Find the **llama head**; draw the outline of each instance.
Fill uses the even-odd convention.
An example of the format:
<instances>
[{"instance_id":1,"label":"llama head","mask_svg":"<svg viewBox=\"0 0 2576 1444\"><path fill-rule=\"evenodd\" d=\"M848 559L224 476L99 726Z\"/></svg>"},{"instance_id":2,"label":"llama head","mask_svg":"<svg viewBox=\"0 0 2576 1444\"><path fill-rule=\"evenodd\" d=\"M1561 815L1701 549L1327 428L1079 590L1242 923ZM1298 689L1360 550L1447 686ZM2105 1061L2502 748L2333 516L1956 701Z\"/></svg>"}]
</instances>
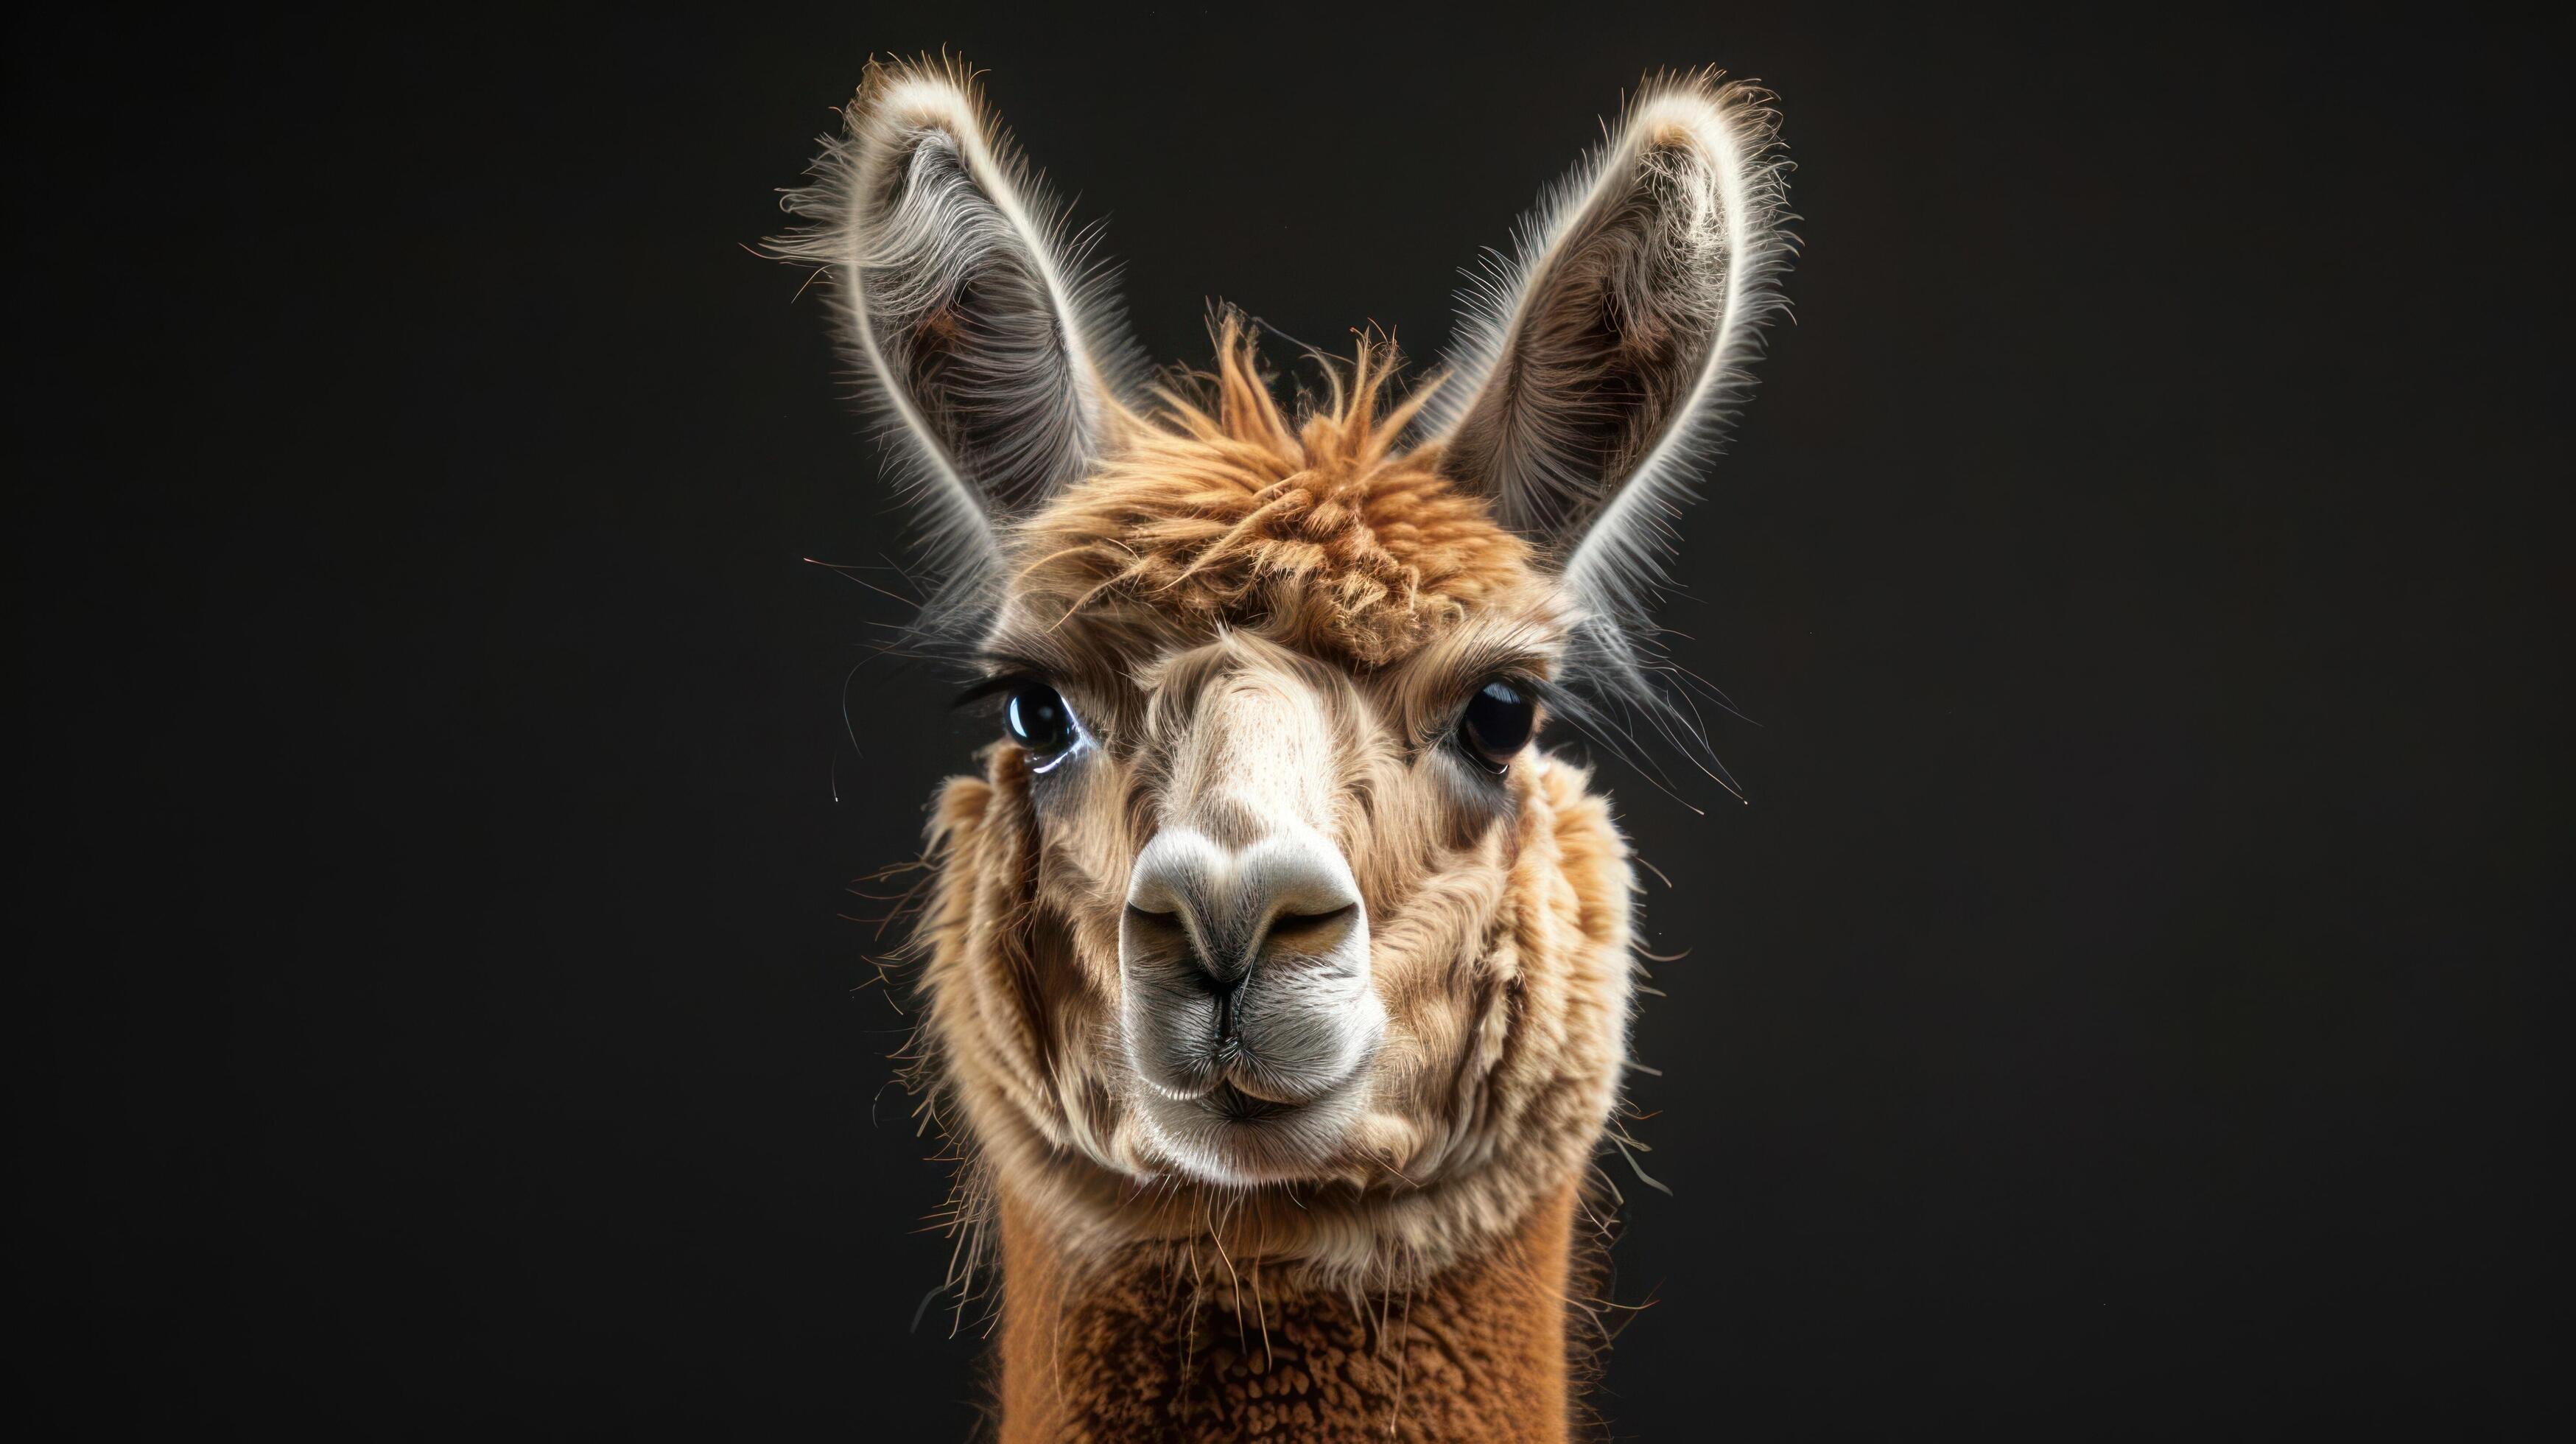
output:
<instances>
[{"instance_id":1,"label":"llama head","mask_svg":"<svg viewBox=\"0 0 2576 1444\"><path fill-rule=\"evenodd\" d=\"M811 222L782 249L828 270L850 353L911 483L943 581L925 625L957 642L1003 720L980 777L952 779L935 807L924 1042L935 1107L954 1103L983 1178L1088 1233L1119 1240L1203 1232L1216 1200L1245 1246L1330 1264L1424 1261L1473 1242L1581 1172L1616 1100L1630 997L1627 857L1585 771L1540 749L1542 724L1617 699L1656 715L1639 639L1673 511L1738 397L1787 247L1766 97L1698 73L1653 81L1476 292L1451 364L1407 399L1392 398L1392 349L1368 345L1300 410L1282 409L1238 325L1222 323L1214 375L1144 392L1105 291L957 67L873 67L796 209Z\"/></svg>"}]
</instances>

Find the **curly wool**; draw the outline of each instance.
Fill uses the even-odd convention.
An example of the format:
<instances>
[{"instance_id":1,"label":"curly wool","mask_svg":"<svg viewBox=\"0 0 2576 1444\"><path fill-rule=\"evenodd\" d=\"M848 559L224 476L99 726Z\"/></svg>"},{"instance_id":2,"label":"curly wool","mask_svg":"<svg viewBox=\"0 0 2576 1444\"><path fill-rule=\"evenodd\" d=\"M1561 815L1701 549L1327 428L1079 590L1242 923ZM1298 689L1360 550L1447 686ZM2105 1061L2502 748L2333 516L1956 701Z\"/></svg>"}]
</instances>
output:
<instances>
[{"instance_id":1,"label":"curly wool","mask_svg":"<svg viewBox=\"0 0 2576 1444\"><path fill-rule=\"evenodd\" d=\"M1164 391L1165 407L1099 473L1070 489L1022 525L1013 543L1018 596L1066 615L1088 608L1123 605L1165 613L1188 627L1257 626L1286 642L1369 669L1398 663L1470 614L1530 587L1530 545L1494 524L1486 501L1456 488L1438 469L1439 447L1395 450L1409 420L1429 392L1382 412L1379 396L1392 369L1392 352L1362 343L1347 383L1336 373L1326 402L1293 424L1270 394L1250 343L1230 321L1221 332L1218 371L1204 400Z\"/></svg>"}]
</instances>

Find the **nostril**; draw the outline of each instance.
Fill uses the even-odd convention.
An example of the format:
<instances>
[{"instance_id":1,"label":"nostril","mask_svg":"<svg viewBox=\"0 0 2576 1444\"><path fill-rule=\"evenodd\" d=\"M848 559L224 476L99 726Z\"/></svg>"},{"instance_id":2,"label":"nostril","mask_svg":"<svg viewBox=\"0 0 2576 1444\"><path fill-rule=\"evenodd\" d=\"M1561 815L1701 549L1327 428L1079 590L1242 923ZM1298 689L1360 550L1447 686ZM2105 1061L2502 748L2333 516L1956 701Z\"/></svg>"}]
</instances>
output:
<instances>
[{"instance_id":1,"label":"nostril","mask_svg":"<svg viewBox=\"0 0 2576 1444\"><path fill-rule=\"evenodd\" d=\"M1323 911L1313 912L1286 912L1279 915L1272 922L1270 932L1272 938L1321 931L1336 927L1352 918L1358 912L1358 904L1354 902Z\"/></svg>"},{"instance_id":2,"label":"nostril","mask_svg":"<svg viewBox=\"0 0 2576 1444\"><path fill-rule=\"evenodd\" d=\"M1169 974L1213 997L1225 998L1239 992L1249 973L1244 967L1228 968L1210 958L1204 951L1188 917L1178 912L1160 912L1131 903L1124 909L1129 946L1140 945L1177 966Z\"/></svg>"},{"instance_id":3,"label":"nostril","mask_svg":"<svg viewBox=\"0 0 2576 1444\"><path fill-rule=\"evenodd\" d=\"M1289 829L1238 847L1224 846L1196 828L1169 828L1157 834L1139 854L1130 877L1122 920L1122 951L1141 980L1224 1002L1222 1024L1230 1024L1242 989L1273 960L1298 966L1339 955L1354 936L1365 936L1364 906L1340 852L1311 830Z\"/></svg>"},{"instance_id":4,"label":"nostril","mask_svg":"<svg viewBox=\"0 0 2576 1444\"><path fill-rule=\"evenodd\" d=\"M1157 942L1186 944L1188 937L1187 920L1177 912L1157 911L1130 904L1125 909L1124 917L1127 928Z\"/></svg>"}]
</instances>

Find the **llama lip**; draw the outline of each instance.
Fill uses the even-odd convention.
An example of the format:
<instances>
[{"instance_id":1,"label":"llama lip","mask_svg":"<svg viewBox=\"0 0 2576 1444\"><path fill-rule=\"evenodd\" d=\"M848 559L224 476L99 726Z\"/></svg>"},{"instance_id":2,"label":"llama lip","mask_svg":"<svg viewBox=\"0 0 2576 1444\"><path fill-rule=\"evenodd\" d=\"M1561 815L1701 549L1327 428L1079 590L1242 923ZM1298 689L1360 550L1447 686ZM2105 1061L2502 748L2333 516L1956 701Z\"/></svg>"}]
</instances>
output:
<instances>
[{"instance_id":1,"label":"llama lip","mask_svg":"<svg viewBox=\"0 0 2576 1444\"><path fill-rule=\"evenodd\" d=\"M1266 1078L1239 1063L1214 1067L1192 1083L1141 1077L1153 1092L1178 1104L1197 1104L1230 1118L1257 1119L1284 1115L1344 1092L1365 1069L1365 1062L1342 1075L1318 1085L1292 1087L1275 1078Z\"/></svg>"},{"instance_id":2,"label":"llama lip","mask_svg":"<svg viewBox=\"0 0 2576 1444\"><path fill-rule=\"evenodd\" d=\"M1296 1111L1301 1105L1265 1099L1245 1092L1230 1082L1220 1084L1206 1096L1204 1102L1229 1123L1257 1123Z\"/></svg>"},{"instance_id":3,"label":"llama lip","mask_svg":"<svg viewBox=\"0 0 2576 1444\"><path fill-rule=\"evenodd\" d=\"M1222 1081L1185 1100L1149 1092L1141 1096L1140 1118L1156 1141L1155 1151L1164 1163L1205 1181L1233 1186L1314 1178L1329 1172L1358 1122L1368 1096L1364 1068L1317 1093L1300 1092L1294 1102L1264 1097L1232 1081Z\"/></svg>"}]
</instances>

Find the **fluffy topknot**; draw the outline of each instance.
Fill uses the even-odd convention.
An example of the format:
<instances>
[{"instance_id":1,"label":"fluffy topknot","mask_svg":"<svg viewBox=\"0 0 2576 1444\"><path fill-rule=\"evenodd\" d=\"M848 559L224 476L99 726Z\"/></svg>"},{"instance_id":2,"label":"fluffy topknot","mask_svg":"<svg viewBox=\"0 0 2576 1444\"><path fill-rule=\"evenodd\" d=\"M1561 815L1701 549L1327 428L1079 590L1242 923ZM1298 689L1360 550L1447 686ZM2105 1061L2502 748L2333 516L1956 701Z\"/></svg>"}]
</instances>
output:
<instances>
[{"instance_id":1,"label":"fluffy topknot","mask_svg":"<svg viewBox=\"0 0 2576 1444\"><path fill-rule=\"evenodd\" d=\"M1152 610L1190 630L1248 626L1366 668L1398 662L1470 614L1534 584L1532 547L1494 522L1485 500L1455 488L1440 472L1437 446L1402 451L1399 439L1427 393L1388 409L1381 398L1395 361L1390 347L1363 340L1347 378L1329 367L1330 393L1294 420L1274 400L1252 343L1230 318L1220 330L1218 368L1192 396L1166 388L1163 411L1094 477L1070 489L1027 521L1013 545L1015 591L1046 617L1099 608Z\"/></svg>"}]
</instances>

